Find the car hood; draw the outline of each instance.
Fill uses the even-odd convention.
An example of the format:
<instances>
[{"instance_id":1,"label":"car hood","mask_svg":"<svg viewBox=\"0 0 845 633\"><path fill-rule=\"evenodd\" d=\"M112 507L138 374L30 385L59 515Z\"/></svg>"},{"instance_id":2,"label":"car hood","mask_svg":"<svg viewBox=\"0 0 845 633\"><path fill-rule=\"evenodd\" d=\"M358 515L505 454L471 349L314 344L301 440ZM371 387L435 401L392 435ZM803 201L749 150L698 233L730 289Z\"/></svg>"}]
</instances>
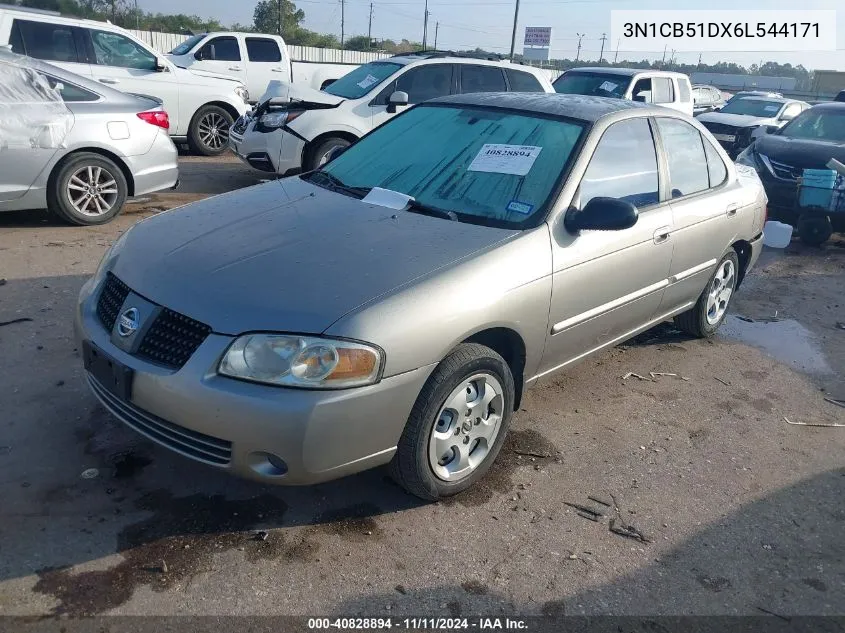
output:
<instances>
[{"instance_id":1,"label":"car hood","mask_svg":"<svg viewBox=\"0 0 845 633\"><path fill-rule=\"evenodd\" d=\"M323 189L295 177L218 196L159 215L137 224L113 259L112 272L138 294L154 302L208 324L215 332L234 335L249 331L321 333L341 317L380 296L518 234L514 231L455 222L382 207Z\"/></svg>"},{"instance_id":2,"label":"car hood","mask_svg":"<svg viewBox=\"0 0 845 633\"><path fill-rule=\"evenodd\" d=\"M266 92L258 99L257 103L262 104L271 99L275 99L282 102L297 101L305 102L307 104L317 104L335 106L344 101L343 98L303 85L297 85L287 82L279 80L272 80L268 85Z\"/></svg>"},{"instance_id":3,"label":"car hood","mask_svg":"<svg viewBox=\"0 0 845 633\"><path fill-rule=\"evenodd\" d=\"M738 128L763 125L773 123L775 119L768 117L757 117L749 115L745 115L716 112L711 112L698 116L697 120L703 123L712 122L727 125Z\"/></svg>"},{"instance_id":4,"label":"car hood","mask_svg":"<svg viewBox=\"0 0 845 633\"><path fill-rule=\"evenodd\" d=\"M777 134L769 134L761 137L757 140L754 147L757 152L773 160L795 167L805 169L824 169L832 157L841 162L845 162L845 144L816 140L791 139Z\"/></svg>"}]
</instances>

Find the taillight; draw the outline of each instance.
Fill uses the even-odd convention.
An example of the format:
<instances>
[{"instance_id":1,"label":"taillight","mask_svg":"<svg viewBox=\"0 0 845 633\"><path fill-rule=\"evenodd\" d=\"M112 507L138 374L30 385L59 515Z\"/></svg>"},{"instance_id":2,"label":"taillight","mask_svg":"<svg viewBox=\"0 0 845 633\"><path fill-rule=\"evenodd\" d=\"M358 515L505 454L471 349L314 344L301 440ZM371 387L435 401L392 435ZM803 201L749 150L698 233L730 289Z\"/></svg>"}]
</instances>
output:
<instances>
[{"instance_id":1,"label":"taillight","mask_svg":"<svg viewBox=\"0 0 845 633\"><path fill-rule=\"evenodd\" d=\"M162 128L166 130L170 128L169 117L166 111L160 110L141 112L137 114L139 118L148 123Z\"/></svg>"}]
</instances>

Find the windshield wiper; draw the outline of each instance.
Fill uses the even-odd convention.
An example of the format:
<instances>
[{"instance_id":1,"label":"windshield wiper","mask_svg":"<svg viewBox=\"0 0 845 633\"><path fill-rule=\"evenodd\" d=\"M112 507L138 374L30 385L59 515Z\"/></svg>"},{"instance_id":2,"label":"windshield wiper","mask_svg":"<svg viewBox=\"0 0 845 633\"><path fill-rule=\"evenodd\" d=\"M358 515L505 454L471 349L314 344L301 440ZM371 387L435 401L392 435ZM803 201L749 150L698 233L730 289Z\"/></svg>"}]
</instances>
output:
<instances>
[{"instance_id":1,"label":"windshield wiper","mask_svg":"<svg viewBox=\"0 0 845 633\"><path fill-rule=\"evenodd\" d=\"M453 211L441 209L433 206L425 205L412 198L409 200L407 210L411 212L454 221L459 221L457 214Z\"/></svg>"},{"instance_id":2,"label":"windshield wiper","mask_svg":"<svg viewBox=\"0 0 845 633\"><path fill-rule=\"evenodd\" d=\"M361 199L369 193L371 188L350 186L329 172L321 171L316 171L303 175L303 178L307 180L336 192L342 193ZM316 182L317 179L322 179L323 182Z\"/></svg>"}]
</instances>

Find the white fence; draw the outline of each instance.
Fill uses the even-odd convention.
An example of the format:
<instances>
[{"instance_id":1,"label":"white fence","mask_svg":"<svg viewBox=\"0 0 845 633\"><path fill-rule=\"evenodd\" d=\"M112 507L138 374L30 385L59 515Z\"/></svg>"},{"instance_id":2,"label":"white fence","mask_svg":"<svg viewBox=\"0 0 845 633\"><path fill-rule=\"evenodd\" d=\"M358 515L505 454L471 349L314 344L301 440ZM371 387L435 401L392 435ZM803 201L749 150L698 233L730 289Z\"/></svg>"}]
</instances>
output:
<instances>
[{"instance_id":1,"label":"white fence","mask_svg":"<svg viewBox=\"0 0 845 633\"><path fill-rule=\"evenodd\" d=\"M293 61L297 61L331 63L362 64L389 56L388 54L364 52L290 45L288 49ZM130 30L132 34L161 53L167 53L187 39L187 35L149 31L142 31Z\"/></svg>"}]
</instances>

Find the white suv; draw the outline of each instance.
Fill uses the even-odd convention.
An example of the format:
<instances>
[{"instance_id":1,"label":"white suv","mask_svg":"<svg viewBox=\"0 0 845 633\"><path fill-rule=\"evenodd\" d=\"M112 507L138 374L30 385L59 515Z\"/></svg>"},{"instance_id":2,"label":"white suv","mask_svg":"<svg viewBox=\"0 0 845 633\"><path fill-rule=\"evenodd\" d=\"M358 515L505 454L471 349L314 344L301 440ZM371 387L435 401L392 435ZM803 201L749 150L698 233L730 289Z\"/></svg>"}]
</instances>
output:
<instances>
[{"instance_id":1,"label":"white suv","mask_svg":"<svg viewBox=\"0 0 845 633\"><path fill-rule=\"evenodd\" d=\"M408 106L442 96L482 92L555 92L548 77L542 70L500 61L462 57L435 51L395 56L360 66L321 91L273 81L254 110L236 123L230 134L230 147L246 163L259 170L284 174L300 170L312 170L325 162L332 151L349 145Z\"/></svg>"},{"instance_id":2,"label":"white suv","mask_svg":"<svg viewBox=\"0 0 845 633\"><path fill-rule=\"evenodd\" d=\"M187 141L195 152L206 155L220 154L228 147L228 132L232 122L247 111L248 92L240 80L206 71L183 69L158 54L127 31L109 23L66 17L54 12L0 8L0 46L10 46L13 52L46 61L82 76L105 84L124 92L154 97L161 101L170 118L170 134L175 142Z\"/></svg>"}]
</instances>

